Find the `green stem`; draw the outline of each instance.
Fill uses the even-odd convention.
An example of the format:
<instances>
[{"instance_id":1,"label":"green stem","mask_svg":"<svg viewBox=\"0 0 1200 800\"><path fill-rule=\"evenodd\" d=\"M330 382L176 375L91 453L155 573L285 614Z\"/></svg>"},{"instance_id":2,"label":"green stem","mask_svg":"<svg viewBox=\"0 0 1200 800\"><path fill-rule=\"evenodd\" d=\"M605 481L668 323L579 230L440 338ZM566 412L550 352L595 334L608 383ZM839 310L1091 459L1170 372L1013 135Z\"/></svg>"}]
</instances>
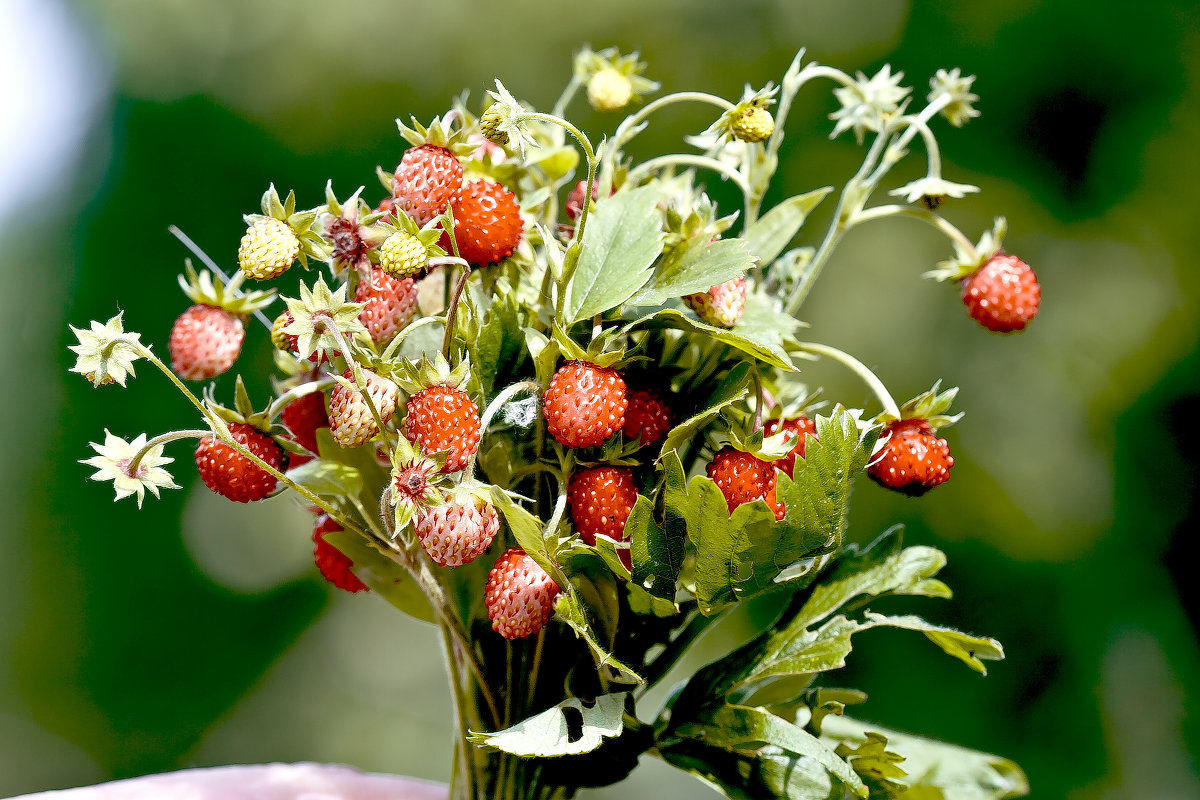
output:
<instances>
[{"instance_id":1,"label":"green stem","mask_svg":"<svg viewBox=\"0 0 1200 800\"><path fill-rule=\"evenodd\" d=\"M298 399L313 393L323 391L336 385L336 381L329 377L305 383L292 388L272 401L266 412L268 420L274 420L286 406Z\"/></svg>"},{"instance_id":2,"label":"green stem","mask_svg":"<svg viewBox=\"0 0 1200 800\"><path fill-rule=\"evenodd\" d=\"M416 320L400 331L397 335L388 345L381 356L381 360L385 361L389 361L393 360L407 336L415 330L432 323L439 322L445 322L445 318L438 316L428 316Z\"/></svg>"},{"instance_id":3,"label":"green stem","mask_svg":"<svg viewBox=\"0 0 1200 800\"><path fill-rule=\"evenodd\" d=\"M368 389L366 381L362 374L362 369L354 359L349 342L331 318L323 322L325 330L331 332L339 345L343 356L354 380L356 388L366 404L377 426L379 434L383 439L390 455L391 446L390 437L387 432L385 423Z\"/></svg>"},{"instance_id":4,"label":"green stem","mask_svg":"<svg viewBox=\"0 0 1200 800\"><path fill-rule=\"evenodd\" d=\"M175 225L169 225L168 230L212 272L223 280L227 292L235 293L240 296L240 286L246 274L240 270L232 279L191 239ZM272 330L273 322L260 310L256 310L252 313L268 330Z\"/></svg>"},{"instance_id":5,"label":"green stem","mask_svg":"<svg viewBox=\"0 0 1200 800\"><path fill-rule=\"evenodd\" d=\"M565 110L583 84L574 74L572 77L556 101L551 112L555 117L565 117Z\"/></svg>"},{"instance_id":6,"label":"green stem","mask_svg":"<svg viewBox=\"0 0 1200 800\"><path fill-rule=\"evenodd\" d=\"M630 171L625 179L628 184L633 185L644 176L664 167L678 165L708 169L718 173L736 183L746 198L754 194L744 175L735 168L712 157L696 154L672 154L656 157L644 162Z\"/></svg>"},{"instance_id":7,"label":"green stem","mask_svg":"<svg viewBox=\"0 0 1200 800\"><path fill-rule=\"evenodd\" d=\"M818 343L800 342L795 345L800 351L822 356L838 362L852 371L864 382L880 402L885 412L897 418L901 417L899 407L882 382L873 372L858 360L841 350Z\"/></svg>"},{"instance_id":8,"label":"green stem","mask_svg":"<svg viewBox=\"0 0 1200 800\"><path fill-rule=\"evenodd\" d=\"M135 475L142 459L154 447L183 439L199 439L212 435L210 430L191 429L168 432L149 439L130 461L126 471L132 475Z\"/></svg>"},{"instance_id":9,"label":"green stem","mask_svg":"<svg viewBox=\"0 0 1200 800\"><path fill-rule=\"evenodd\" d=\"M923 208L894 204L872 207L857 214L853 220L853 224L861 223L893 216L909 216L920 220L936 228L958 245L974 260L978 259L974 243L970 241L962 231L939 214Z\"/></svg>"},{"instance_id":10,"label":"green stem","mask_svg":"<svg viewBox=\"0 0 1200 800\"><path fill-rule=\"evenodd\" d=\"M471 274L470 269L464 269L462 275L457 282L447 310L446 323L441 354L449 361L450 355L450 349L454 339L453 334L455 326L458 307L467 282Z\"/></svg>"}]
</instances>

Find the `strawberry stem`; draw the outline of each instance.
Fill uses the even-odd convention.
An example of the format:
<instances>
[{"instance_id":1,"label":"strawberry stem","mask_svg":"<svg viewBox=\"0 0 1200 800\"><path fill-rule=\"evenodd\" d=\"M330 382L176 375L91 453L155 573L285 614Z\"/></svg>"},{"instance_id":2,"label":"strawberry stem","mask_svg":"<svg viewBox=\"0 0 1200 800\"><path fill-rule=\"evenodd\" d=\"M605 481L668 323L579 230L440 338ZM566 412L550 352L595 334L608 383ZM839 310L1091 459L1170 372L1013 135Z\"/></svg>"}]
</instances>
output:
<instances>
[{"instance_id":1,"label":"strawberry stem","mask_svg":"<svg viewBox=\"0 0 1200 800\"><path fill-rule=\"evenodd\" d=\"M958 228L939 214L923 208L896 204L889 204L870 208L855 215L851 224L855 224L893 216L909 216L923 221L936 228L964 249L973 261L979 258L974 243Z\"/></svg>"},{"instance_id":2,"label":"strawberry stem","mask_svg":"<svg viewBox=\"0 0 1200 800\"><path fill-rule=\"evenodd\" d=\"M663 168L676 165L683 166L692 166L712 170L729 179L737 185L747 199L755 194L744 175L738 170L729 165L708 156L696 154L674 154L661 156L647 160L631 170L626 177L626 183L633 185L643 177Z\"/></svg>"},{"instance_id":3,"label":"strawberry stem","mask_svg":"<svg viewBox=\"0 0 1200 800\"><path fill-rule=\"evenodd\" d=\"M131 459L126 470L130 475L135 475L142 459L152 448L182 439L197 439L212 435L211 431L198 429L188 429L163 433L147 441Z\"/></svg>"},{"instance_id":4,"label":"strawberry stem","mask_svg":"<svg viewBox=\"0 0 1200 800\"><path fill-rule=\"evenodd\" d=\"M900 409L882 382L872 371L859 361L843 351L826 345L809 342L798 342L798 350L825 357L838 362L850 369L865 383L880 402L885 412L897 418L900 418Z\"/></svg>"},{"instance_id":5,"label":"strawberry stem","mask_svg":"<svg viewBox=\"0 0 1200 800\"><path fill-rule=\"evenodd\" d=\"M232 279L189 237L185 234L176 225L169 225L168 230L212 272L223 280L225 284L226 291L241 295L239 288L245 274L239 270L237 275ZM270 331L273 327L273 322L260 310L256 310L252 314Z\"/></svg>"}]
</instances>

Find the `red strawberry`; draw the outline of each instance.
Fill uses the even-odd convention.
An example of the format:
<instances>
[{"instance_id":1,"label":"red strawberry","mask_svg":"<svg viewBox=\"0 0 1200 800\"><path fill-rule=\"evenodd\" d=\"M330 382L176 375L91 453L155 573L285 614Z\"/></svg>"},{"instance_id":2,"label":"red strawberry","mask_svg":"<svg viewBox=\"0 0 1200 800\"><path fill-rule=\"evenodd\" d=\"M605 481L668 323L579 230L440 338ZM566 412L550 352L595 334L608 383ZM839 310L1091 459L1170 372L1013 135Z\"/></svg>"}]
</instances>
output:
<instances>
[{"instance_id":1,"label":"red strawberry","mask_svg":"<svg viewBox=\"0 0 1200 800\"><path fill-rule=\"evenodd\" d=\"M292 434L295 441L314 454L318 454L316 430L329 427L329 418L326 409L324 395L320 392L313 392L292 401L282 410L281 417L283 424ZM299 466L297 460L300 456L293 456L291 466Z\"/></svg>"},{"instance_id":2,"label":"red strawberry","mask_svg":"<svg viewBox=\"0 0 1200 800\"><path fill-rule=\"evenodd\" d=\"M313 532L314 560L316 565L324 578L338 588L353 593L369 590L368 588L351 570L353 563L350 558L324 539L324 534L343 530L342 526L326 514L322 514L317 517Z\"/></svg>"},{"instance_id":3,"label":"red strawberry","mask_svg":"<svg viewBox=\"0 0 1200 800\"><path fill-rule=\"evenodd\" d=\"M746 296L746 280L742 275L727 282L713 286L707 291L684 296L684 301L699 317L703 322L718 327L730 328L737 324L744 312Z\"/></svg>"},{"instance_id":4,"label":"red strawberry","mask_svg":"<svg viewBox=\"0 0 1200 800\"><path fill-rule=\"evenodd\" d=\"M576 221L581 214L587 185L587 179L578 182L569 194L567 202L564 209L567 216L572 222ZM593 184L591 195L593 201L598 198L598 182Z\"/></svg>"},{"instance_id":5,"label":"red strawberry","mask_svg":"<svg viewBox=\"0 0 1200 800\"><path fill-rule=\"evenodd\" d=\"M364 398L357 388L349 388L339 383L332 391L329 406L329 417L331 432L335 440L344 447L355 447L363 444L379 433L378 426ZM385 425L396 410L398 390L393 382L368 371L364 371L366 389ZM353 381L353 372L347 368L342 374L343 378Z\"/></svg>"},{"instance_id":6,"label":"red strawberry","mask_svg":"<svg viewBox=\"0 0 1200 800\"><path fill-rule=\"evenodd\" d=\"M766 501L778 520L783 518L785 509L775 497L775 470L772 464L762 461L752 454L726 446L714 456L713 460L706 468L708 477L714 481L726 499L729 513L742 504L761 499Z\"/></svg>"},{"instance_id":7,"label":"red strawberry","mask_svg":"<svg viewBox=\"0 0 1200 800\"><path fill-rule=\"evenodd\" d=\"M447 460L439 472L450 473L463 469L470 457L478 448L481 435L478 408L465 392L447 385L439 384L422 390L411 396L408 402L403 432L409 441L420 446L424 453L431 454L449 450Z\"/></svg>"},{"instance_id":8,"label":"red strawberry","mask_svg":"<svg viewBox=\"0 0 1200 800\"><path fill-rule=\"evenodd\" d=\"M417 534L424 548L434 562L442 566L456 567L470 563L487 549L498 531L499 523L497 512L491 504L477 497L468 495L461 497L453 497L444 503L429 509L418 509L414 525Z\"/></svg>"},{"instance_id":9,"label":"red strawberry","mask_svg":"<svg viewBox=\"0 0 1200 800\"><path fill-rule=\"evenodd\" d=\"M582 538L589 545L595 545L596 536L601 534L618 541L624 540L624 527L638 495L632 472L628 467L601 466L576 470L571 478L568 490L568 501L572 519Z\"/></svg>"},{"instance_id":10,"label":"red strawberry","mask_svg":"<svg viewBox=\"0 0 1200 800\"><path fill-rule=\"evenodd\" d=\"M195 452L195 459L200 476L207 487L214 492L236 502L250 502L264 499L276 489L277 479L229 445L209 435L200 440ZM229 430L236 441L275 469L283 471L287 455L269 435L246 423L228 423Z\"/></svg>"},{"instance_id":11,"label":"red strawberry","mask_svg":"<svg viewBox=\"0 0 1200 800\"><path fill-rule=\"evenodd\" d=\"M876 459L868 466L868 475L880 485L914 497L923 495L932 488L948 480L950 468L954 465L946 440L936 437L930 424L924 419L895 420L885 427L882 435L891 435Z\"/></svg>"},{"instance_id":12,"label":"red strawberry","mask_svg":"<svg viewBox=\"0 0 1200 800\"><path fill-rule=\"evenodd\" d=\"M632 440L640 436L643 445L649 445L664 439L672 426L672 414L670 408L656 392L649 390L636 390L629 392L624 422L622 430L626 438Z\"/></svg>"},{"instance_id":13,"label":"red strawberry","mask_svg":"<svg viewBox=\"0 0 1200 800\"><path fill-rule=\"evenodd\" d=\"M245 334L242 320L224 309L209 305L195 304L184 311L176 320L170 333L169 344L173 371L187 380L207 380L228 371L240 353Z\"/></svg>"},{"instance_id":14,"label":"red strawberry","mask_svg":"<svg viewBox=\"0 0 1200 800\"><path fill-rule=\"evenodd\" d=\"M581 361L571 361L559 368L551 379L543 400L543 409L549 432L560 443L570 447L581 448L598 446L623 427L627 403L626 384L620 373L612 369Z\"/></svg>"},{"instance_id":15,"label":"red strawberry","mask_svg":"<svg viewBox=\"0 0 1200 800\"><path fill-rule=\"evenodd\" d=\"M445 211L448 207L457 201L462 191L463 169L458 159L450 149L432 144L424 144L410 149L405 152L394 174L393 194L396 206L408 214L421 227Z\"/></svg>"},{"instance_id":16,"label":"red strawberry","mask_svg":"<svg viewBox=\"0 0 1200 800\"><path fill-rule=\"evenodd\" d=\"M561 590L552 578L531 557L517 546L506 551L496 562L489 574L485 594L485 602L493 629L507 639L523 638L538 633L546 624L553 613L555 601Z\"/></svg>"},{"instance_id":17,"label":"red strawberry","mask_svg":"<svg viewBox=\"0 0 1200 800\"><path fill-rule=\"evenodd\" d=\"M372 268L370 286L364 281L359 282L355 292L355 302L365 304L357 319L365 326L373 341L381 347L386 346L418 313L417 301L418 291L412 278L397 279L388 275L378 268Z\"/></svg>"},{"instance_id":18,"label":"red strawberry","mask_svg":"<svg viewBox=\"0 0 1200 800\"><path fill-rule=\"evenodd\" d=\"M460 256L473 265L486 265L510 256L520 241L523 230L523 221L514 195L500 184L481 179L466 184L459 199L453 204L454 224L454 235Z\"/></svg>"},{"instance_id":19,"label":"red strawberry","mask_svg":"<svg viewBox=\"0 0 1200 800\"><path fill-rule=\"evenodd\" d=\"M793 477L794 466L797 457L803 458L805 453L806 434L816 438L816 426L813 420L803 416L798 418L778 419L769 420L764 427L764 432L767 437L783 431L793 433L799 436L798 442L788 454L778 460L771 462L773 466L785 472L789 477Z\"/></svg>"},{"instance_id":20,"label":"red strawberry","mask_svg":"<svg viewBox=\"0 0 1200 800\"><path fill-rule=\"evenodd\" d=\"M1041 288L1032 269L1021 259L1008 255L995 255L974 273L962 279L962 300L968 309L969 315L990 331L1004 333L1021 331L1037 314L1041 296Z\"/></svg>"}]
</instances>

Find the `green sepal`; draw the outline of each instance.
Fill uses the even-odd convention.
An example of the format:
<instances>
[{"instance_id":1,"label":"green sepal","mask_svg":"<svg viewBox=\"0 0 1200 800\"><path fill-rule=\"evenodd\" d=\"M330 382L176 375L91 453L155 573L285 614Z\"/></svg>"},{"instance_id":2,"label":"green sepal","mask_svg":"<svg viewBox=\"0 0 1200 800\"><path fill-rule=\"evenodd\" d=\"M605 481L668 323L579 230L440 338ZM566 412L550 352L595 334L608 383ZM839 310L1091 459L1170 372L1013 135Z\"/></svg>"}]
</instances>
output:
<instances>
[{"instance_id":1,"label":"green sepal","mask_svg":"<svg viewBox=\"0 0 1200 800\"><path fill-rule=\"evenodd\" d=\"M947 414L958 392L958 386L939 392L941 380L936 382L931 389L916 396L904 403L900 408L900 420L919 419L926 420L934 431L952 425L961 419L964 413ZM883 412L875 417L872 422L877 425L885 425L897 419L894 415Z\"/></svg>"},{"instance_id":2,"label":"green sepal","mask_svg":"<svg viewBox=\"0 0 1200 800\"><path fill-rule=\"evenodd\" d=\"M955 281L960 280L976 272L993 257L1000 252L1007 229L1007 220L1003 217L995 217L992 231L985 231L972 252L957 241L953 241L955 256L948 260L939 262L935 269L924 273L922 277L939 281Z\"/></svg>"},{"instance_id":3,"label":"green sepal","mask_svg":"<svg viewBox=\"0 0 1200 800\"><path fill-rule=\"evenodd\" d=\"M207 270L196 271L190 259L185 259L185 274L178 276L178 283L183 291L193 303L220 308L232 314L242 316L267 307L276 300L276 292L272 290L260 290L242 291L240 287L245 277L245 273L239 269L227 284Z\"/></svg>"}]
</instances>

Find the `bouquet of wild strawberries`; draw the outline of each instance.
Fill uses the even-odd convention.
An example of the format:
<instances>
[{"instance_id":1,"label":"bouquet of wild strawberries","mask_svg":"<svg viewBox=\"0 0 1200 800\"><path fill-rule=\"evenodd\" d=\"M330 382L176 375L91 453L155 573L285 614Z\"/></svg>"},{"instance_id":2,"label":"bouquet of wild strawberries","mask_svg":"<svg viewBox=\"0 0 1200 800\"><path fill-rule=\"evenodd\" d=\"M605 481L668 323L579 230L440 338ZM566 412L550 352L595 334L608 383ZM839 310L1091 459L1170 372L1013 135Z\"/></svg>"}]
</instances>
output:
<instances>
[{"instance_id":1,"label":"bouquet of wild strawberries","mask_svg":"<svg viewBox=\"0 0 1200 800\"><path fill-rule=\"evenodd\" d=\"M796 57L779 86L747 91L737 103L699 92L671 93L640 106L597 146L564 115L579 89L598 111L626 109L655 88L635 56L585 50L552 113L538 112L516 100L499 82L480 117L462 101L430 125L399 126L409 148L394 172L379 171L387 196L374 208L357 192L304 211L269 189L240 244L238 273L231 281L181 234L207 269L188 267L180 283L192 302L169 335L170 369L116 318L77 332L76 367L96 385L122 383L145 358L171 379L202 416L198 428L127 441L110 434L87 462L123 496L173 487L164 445L196 438L195 465L210 490L241 503L292 490L316 513L313 534L317 567L342 590L373 592L440 629L458 724L451 789L453 798L551 798L622 779L645 752L686 770L733 798L919 797L998 798L1025 794L1025 778L1011 762L856 721L843 711L866 697L827 679L850 652L854 634L882 625L912 630L979 672L1003 654L999 643L910 616L889 616L864 607L887 594L948 597L939 550L903 545L894 529L864 547L844 543L850 487L862 471L883 487L917 497L948 479L953 460L938 430L958 420L949 410L956 391L933 388L901 406L865 365L833 347L799 339L802 304L846 231L888 215L914 217L947 234L955 253L928 276L958 283L970 315L991 331L1020 331L1038 311L1040 288L1026 263L1000 251L1003 220L974 243L935 210L944 201L978 189L942 179L934 117L959 127L976 115L970 77L939 70L921 110L911 114L902 72L855 76ZM841 189L829 228L812 246L790 246L831 186L799 194L762 209L795 93L817 77L835 82L834 132L872 137L861 167ZM748 643L694 673L658 711L636 705L702 634L739 603L771 594L777 614ZM257 405L239 376L232 408L187 387L228 371L238 356L251 313L269 327L278 369L269 402ZM717 118L686 151L634 162L624 150L656 114L677 103L708 104ZM874 416L836 404L824 408L796 378L805 359L838 361L865 381L883 409ZM903 202L870 205L873 195L914 144L924 146L928 175L890 192ZM242 285L277 278L298 262L329 267L306 275L273 321L262 313L277 295ZM705 192L700 175L736 186L742 207L724 215Z\"/></svg>"}]
</instances>

